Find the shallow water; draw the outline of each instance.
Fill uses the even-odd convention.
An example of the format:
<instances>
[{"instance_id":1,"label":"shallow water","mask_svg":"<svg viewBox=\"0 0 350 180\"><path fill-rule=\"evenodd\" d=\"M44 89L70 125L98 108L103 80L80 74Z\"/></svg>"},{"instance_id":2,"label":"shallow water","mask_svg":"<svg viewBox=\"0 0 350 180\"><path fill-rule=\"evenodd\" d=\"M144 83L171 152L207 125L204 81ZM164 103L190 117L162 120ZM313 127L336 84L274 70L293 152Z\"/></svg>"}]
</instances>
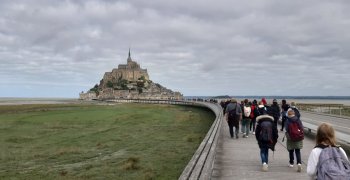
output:
<instances>
[{"instance_id":1,"label":"shallow water","mask_svg":"<svg viewBox=\"0 0 350 180\"><path fill-rule=\"evenodd\" d=\"M68 98L0 98L0 105L12 105L31 104L60 104L73 103L78 102L78 99Z\"/></svg>"}]
</instances>

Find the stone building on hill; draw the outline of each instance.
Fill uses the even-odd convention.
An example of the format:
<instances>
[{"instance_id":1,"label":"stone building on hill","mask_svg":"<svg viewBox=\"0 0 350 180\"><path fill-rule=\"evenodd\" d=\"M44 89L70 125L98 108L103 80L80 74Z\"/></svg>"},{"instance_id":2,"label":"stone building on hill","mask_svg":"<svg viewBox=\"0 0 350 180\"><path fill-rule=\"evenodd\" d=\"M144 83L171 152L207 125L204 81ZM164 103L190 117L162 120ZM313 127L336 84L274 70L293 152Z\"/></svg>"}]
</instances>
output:
<instances>
[{"instance_id":1,"label":"stone building on hill","mask_svg":"<svg viewBox=\"0 0 350 180\"><path fill-rule=\"evenodd\" d=\"M100 100L119 99L182 99L183 95L179 92L175 92L160 85L151 81L148 74L147 69L142 69L138 63L131 58L130 49L127 60L127 64L120 64L118 68L114 68L111 72L105 72L103 79L86 93L83 92L79 94L79 99L86 100L96 99Z\"/></svg>"},{"instance_id":2,"label":"stone building on hill","mask_svg":"<svg viewBox=\"0 0 350 180\"><path fill-rule=\"evenodd\" d=\"M148 77L147 69L142 69L139 64L131 59L130 50L129 51L129 55L127 60L127 64L121 64L117 66L119 67L114 69L110 72L105 72L104 76L100 83L100 88L104 88L108 87L108 82L110 82L114 84L118 84L120 81L125 80L130 82L136 82L140 79L143 78L141 79L149 80L149 75Z\"/></svg>"}]
</instances>

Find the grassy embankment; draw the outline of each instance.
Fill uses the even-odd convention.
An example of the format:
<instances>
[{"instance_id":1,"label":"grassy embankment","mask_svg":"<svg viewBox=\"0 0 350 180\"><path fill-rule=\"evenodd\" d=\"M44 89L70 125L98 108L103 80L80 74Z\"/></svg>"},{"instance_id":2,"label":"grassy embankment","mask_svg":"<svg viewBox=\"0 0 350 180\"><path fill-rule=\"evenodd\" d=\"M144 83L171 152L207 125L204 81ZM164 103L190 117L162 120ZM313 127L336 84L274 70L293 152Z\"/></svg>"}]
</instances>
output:
<instances>
[{"instance_id":1,"label":"grassy embankment","mask_svg":"<svg viewBox=\"0 0 350 180\"><path fill-rule=\"evenodd\" d=\"M166 105L120 104L112 106L90 105L32 105L10 106L0 106L0 179L138 179L177 179L209 129L215 117L209 110L194 107Z\"/></svg>"}]
</instances>

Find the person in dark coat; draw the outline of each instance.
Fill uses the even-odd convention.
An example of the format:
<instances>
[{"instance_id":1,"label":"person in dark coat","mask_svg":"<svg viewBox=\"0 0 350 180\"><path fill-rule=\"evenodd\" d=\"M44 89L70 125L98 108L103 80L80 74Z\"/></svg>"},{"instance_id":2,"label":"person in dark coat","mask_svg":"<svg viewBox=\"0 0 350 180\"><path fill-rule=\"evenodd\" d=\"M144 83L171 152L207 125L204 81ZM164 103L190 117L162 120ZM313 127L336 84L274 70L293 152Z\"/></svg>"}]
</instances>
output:
<instances>
[{"instance_id":1,"label":"person in dark coat","mask_svg":"<svg viewBox=\"0 0 350 180\"><path fill-rule=\"evenodd\" d=\"M267 114L268 114L274 118L274 123L277 128L277 124L280 117L280 108L276 99L273 99L273 101L272 105L267 108Z\"/></svg>"},{"instance_id":2,"label":"person in dark coat","mask_svg":"<svg viewBox=\"0 0 350 180\"><path fill-rule=\"evenodd\" d=\"M258 107L258 112L257 116L263 115L267 114L267 110L262 101L260 101Z\"/></svg>"},{"instance_id":3,"label":"person in dark coat","mask_svg":"<svg viewBox=\"0 0 350 180\"><path fill-rule=\"evenodd\" d=\"M233 131L233 127L235 127L235 131L236 139L238 139L239 125L240 120L241 122L242 116L242 112L240 104L237 103L237 100L233 99L231 99L230 103L226 106L225 113L225 118L227 122L229 127L230 137L233 138L234 136ZM229 115L230 111L234 111L236 115L235 117L230 118Z\"/></svg>"},{"instance_id":4,"label":"person in dark coat","mask_svg":"<svg viewBox=\"0 0 350 180\"><path fill-rule=\"evenodd\" d=\"M285 124L285 122L287 118L287 112L290 107L289 104L288 105L285 99L284 100L283 98L281 107L282 111L281 113L282 115L282 123L280 131L281 130L282 132Z\"/></svg>"},{"instance_id":5,"label":"person in dark coat","mask_svg":"<svg viewBox=\"0 0 350 180\"><path fill-rule=\"evenodd\" d=\"M256 118L257 124L255 136L259 146L262 165L262 170L264 171L268 171L268 153L270 148L273 152L275 149L275 144L277 143L278 135L278 131L276 126L274 125L273 120L274 120L272 116L266 115L261 115Z\"/></svg>"}]
</instances>

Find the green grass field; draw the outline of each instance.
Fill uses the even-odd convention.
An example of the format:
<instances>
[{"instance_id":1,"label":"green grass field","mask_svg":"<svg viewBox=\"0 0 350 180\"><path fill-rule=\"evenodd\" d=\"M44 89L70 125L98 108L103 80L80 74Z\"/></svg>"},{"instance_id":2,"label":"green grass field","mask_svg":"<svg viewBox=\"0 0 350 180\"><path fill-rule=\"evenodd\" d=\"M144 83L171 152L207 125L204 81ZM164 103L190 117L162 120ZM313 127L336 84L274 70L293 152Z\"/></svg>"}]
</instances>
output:
<instances>
[{"instance_id":1,"label":"green grass field","mask_svg":"<svg viewBox=\"0 0 350 180\"><path fill-rule=\"evenodd\" d=\"M0 179L177 179L211 126L215 116L212 112L206 109L196 107L171 105L124 104L110 105L34 105L0 106Z\"/></svg>"}]
</instances>

